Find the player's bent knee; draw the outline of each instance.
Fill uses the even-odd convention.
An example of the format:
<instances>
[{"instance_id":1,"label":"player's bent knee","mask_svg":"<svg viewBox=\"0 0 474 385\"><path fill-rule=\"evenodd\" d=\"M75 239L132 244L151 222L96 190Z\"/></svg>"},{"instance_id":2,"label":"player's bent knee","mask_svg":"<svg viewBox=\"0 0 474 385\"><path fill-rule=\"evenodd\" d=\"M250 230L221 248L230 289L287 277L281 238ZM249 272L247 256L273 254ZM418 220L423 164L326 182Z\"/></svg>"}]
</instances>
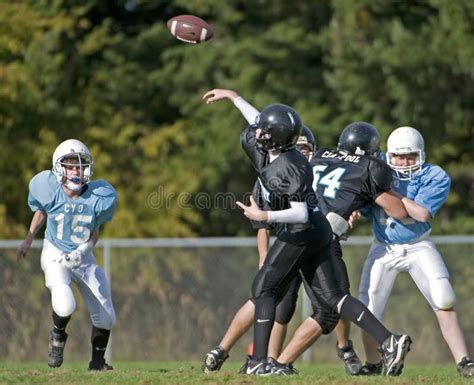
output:
<instances>
[{"instance_id":1,"label":"player's bent knee","mask_svg":"<svg viewBox=\"0 0 474 385\"><path fill-rule=\"evenodd\" d=\"M275 321L279 323L280 324L284 325L289 323L295 311L296 307L296 297L294 301L290 300L284 300L277 306L275 316Z\"/></svg>"},{"instance_id":2,"label":"player's bent knee","mask_svg":"<svg viewBox=\"0 0 474 385\"><path fill-rule=\"evenodd\" d=\"M449 310L453 308L456 302L456 297L453 289L448 279L446 278L439 279L430 281L431 296L432 300L432 305L435 310Z\"/></svg>"},{"instance_id":3,"label":"player's bent knee","mask_svg":"<svg viewBox=\"0 0 474 385\"><path fill-rule=\"evenodd\" d=\"M71 315L74 311L76 307L76 302L72 291L69 286L64 284L55 285L55 286L51 288L51 295L52 305L54 312L58 315L62 317L67 317Z\"/></svg>"},{"instance_id":4,"label":"player's bent knee","mask_svg":"<svg viewBox=\"0 0 474 385\"><path fill-rule=\"evenodd\" d=\"M99 329L111 330L113 326L114 326L116 321L116 317L115 312L113 308L109 309L103 309L98 313L91 314L90 316L93 326Z\"/></svg>"},{"instance_id":5,"label":"player's bent knee","mask_svg":"<svg viewBox=\"0 0 474 385\"><path fill-rule=\"evenodd\" d=\"M324 335L329 334L334 330L340 319L340 315L335 312L330 312L322 311L324 312L319 312L315 313L311 316L320 326Z\"/></svg>"}]
</instances>

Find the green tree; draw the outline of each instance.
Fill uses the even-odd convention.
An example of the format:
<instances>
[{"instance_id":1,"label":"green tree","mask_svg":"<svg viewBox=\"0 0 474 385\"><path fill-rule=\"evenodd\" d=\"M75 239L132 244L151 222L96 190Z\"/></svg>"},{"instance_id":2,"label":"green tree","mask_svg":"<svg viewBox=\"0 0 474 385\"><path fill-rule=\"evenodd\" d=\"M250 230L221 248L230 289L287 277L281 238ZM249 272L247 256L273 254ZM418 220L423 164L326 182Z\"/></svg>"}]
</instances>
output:
<instances>
[{"instance_id":1,"label":"green tree","mask_svg":"<svg viewBox=\"0 0 474 385\"><path fill-rule=\"evenodd\" d=\"M29 178L39 171L50 167L51 154L59 142L73 136L89 144L95 160L95 177L108 179L119 191L119 205L115 220L104 228L104 236L122 237L195 236L249 234L250 228L239 210L213 204L218 194L231 192L239 200L251 188L255 175L239 146L238 135L246 123L230 102L207 106L200 100L205 91L215 87L235 89L258 108L277 101L293 105L316 136L319 146L335 146L341 129L353 120L367 120L376 124L385 139L394 127L412 124L425 135L428 160L442 165L453 177L453 188L448 203L435 223L438 232L473 232L472 202L467 213L464 202L469 202L472 176L473 83L472 2L431 0L403 2L369 1L310 1L278 2L268 1L129 1L105 2L94 0L80 2L50 1L1 2L0 9L0 168L2 179L0 186L0 222L10 224L0 230L2 237L21 237L31 217L26 201ZM171 36L164 23L171 17L183 13L200 15L212 25L216 37L200 45L183 44Z\"/></svg>"}]
</instances>

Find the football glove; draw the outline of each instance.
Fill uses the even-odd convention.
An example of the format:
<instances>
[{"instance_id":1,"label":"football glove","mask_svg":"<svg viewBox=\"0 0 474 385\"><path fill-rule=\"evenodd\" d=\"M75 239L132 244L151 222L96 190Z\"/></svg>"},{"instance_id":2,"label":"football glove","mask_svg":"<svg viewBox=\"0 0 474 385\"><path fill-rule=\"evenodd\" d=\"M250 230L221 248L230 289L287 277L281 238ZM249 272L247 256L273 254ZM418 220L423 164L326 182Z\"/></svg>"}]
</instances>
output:
<instances>
[{"instance_id":1,"label":"football glove","mask_svg":"<svg viewBox=\"0 0 474 385\"><path fill-rule=\"evenodd\" d=\"M68 254L63 254L62 257L59 262L65 267L69 269L74 269L80 266L82 262L83 258L83 254L80 250L76 249L77 250L74 250Z\"/></svg>"},{"instance_id":2,"label":"football glove","mask_svg":"<svg viewBox=\"0 0 474 385\"><path fill-rule=\"evenodd\" d=\"M78 267L82 264L84 257L89 253L90 253L94 245L92 239L87 242L82 244L75 249L71 252L67 254L63 254L59 262L65 267L69 269L74 269Z\"/></svg>"},{"instance_id":3,"label":"football glove","mask_svg":"<svg viewBox=\"0 0 474 385\"><path fill-rule=\"evenodd\" d=\"M346 233L349 228L349 224L348 223L344 218L337 214L333 212L331 212L326 215L326 217L330 224L333 232L336 235L341 238L344 238Z\"/></svg>"}]
</instances>

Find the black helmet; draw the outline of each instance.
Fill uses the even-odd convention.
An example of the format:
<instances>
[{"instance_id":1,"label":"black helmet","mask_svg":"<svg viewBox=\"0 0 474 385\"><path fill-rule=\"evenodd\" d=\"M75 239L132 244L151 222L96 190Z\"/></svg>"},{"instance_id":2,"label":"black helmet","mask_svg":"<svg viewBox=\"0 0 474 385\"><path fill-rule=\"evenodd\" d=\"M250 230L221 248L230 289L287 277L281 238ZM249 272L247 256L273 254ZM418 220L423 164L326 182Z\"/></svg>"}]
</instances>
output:
<instances>
[{"instance_id":1,"label":"black helmet","mask_svg":"<svg viewBox=\"0 0 474 385\"><path fill-rule=\"evenodd\" d=\"M372 155L380 150L380 136L375 126L365 122L354 122L345 127L339 138L338 150L342 150L359 155Z\"/></svg>"},{"instance_id":2,"label":"black helmet","mask_svg":"<svg viewBox=\"0 0 474 385\"><path fill-rule=\"evenodd\" d=\"M314 151L316 147L315 138L313 134L309 128L303 125L300 135L297 140L297 145L307 145L312 149L310 150Z\"/></svg>"},{"instance_id":3,"label":"black helmet","mask_svg":"<svg viewBox=\"0 0 474 385\"><path fill-rule=\"evenodd\" d=\"M316 150L316 146L315 139L313 134L309 128L305 126L303 126L300 135L297 140L297 144L296 144L298 148L309 161L312 157L315 150ZM308 149L304 151L304 147L308 147ZM303 147L303 149L300 148Z\"/></svg>"},{"instance_id":4,"label":"black helmet","mask_svg":"<svg viewBox=\"0 0 474 385\"><path fill-rule=\"evenodd\" d=\"M262 136L257 139L257 145L266 150L274 150L287 151L295 146L302 127L301 121L297 113L289 106L282 104L271 104L264 108L256 119L256 126L262 130Z\"/></svg>"}]
</instances>

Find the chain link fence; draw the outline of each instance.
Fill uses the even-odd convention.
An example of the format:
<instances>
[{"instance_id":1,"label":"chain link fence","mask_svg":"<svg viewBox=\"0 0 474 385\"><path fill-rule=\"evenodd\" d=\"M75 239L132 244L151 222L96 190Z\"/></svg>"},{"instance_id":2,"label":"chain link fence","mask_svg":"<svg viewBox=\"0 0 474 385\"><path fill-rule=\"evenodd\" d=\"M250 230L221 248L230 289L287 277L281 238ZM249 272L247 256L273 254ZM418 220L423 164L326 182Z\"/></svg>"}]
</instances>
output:
<instances>
[{"instance_id":1,"label":"chain link fence","mask_svg":"<svg viewBox=\"0 0 474 385\"><path fill-rule=\"evenodd\" d=\"M95 247L95 255L110 276L117 321L108 355L115 361L143 361L202 360L204 354L219 342L235 312L248 298L258 259L255 238L205 238L195 239L104 239ZM45 288L40 263L41 241L35 241L27 259L19 263L15 261L15 250L21 241L0 241L0 347L0 359L14 361L41 361L46 359L48 333L52 324L49 291ZM414 343L410 359L414 362L441 362L453 360L440 332L435 317L408 274L401 274L397 280L385 314L385 323L393 331L408 333L413 337ZM473 236L449 236L445 237L433 237L449 268L452 282L458 298L457 308L469 349L474 349L474 289ZM77 308L68 327L69 338L65 354L65 360L84 361L89 360L91 324L79 293L76 289ZM371 241L371 237L352 237L343 244L344 257L350 274L353 294L357 297L360 272ZM335 350L335 335L323 336L305 356L309 361L337 361ZM230 360L243 361L252 336L251 331L241 339L232 352ZM301 321L305 311L300 298L296 314L289 327L290 336ZM359 329L352 327L352 336L356 348L363 358L363 353Z\"/></svg>"}]
</instances>

